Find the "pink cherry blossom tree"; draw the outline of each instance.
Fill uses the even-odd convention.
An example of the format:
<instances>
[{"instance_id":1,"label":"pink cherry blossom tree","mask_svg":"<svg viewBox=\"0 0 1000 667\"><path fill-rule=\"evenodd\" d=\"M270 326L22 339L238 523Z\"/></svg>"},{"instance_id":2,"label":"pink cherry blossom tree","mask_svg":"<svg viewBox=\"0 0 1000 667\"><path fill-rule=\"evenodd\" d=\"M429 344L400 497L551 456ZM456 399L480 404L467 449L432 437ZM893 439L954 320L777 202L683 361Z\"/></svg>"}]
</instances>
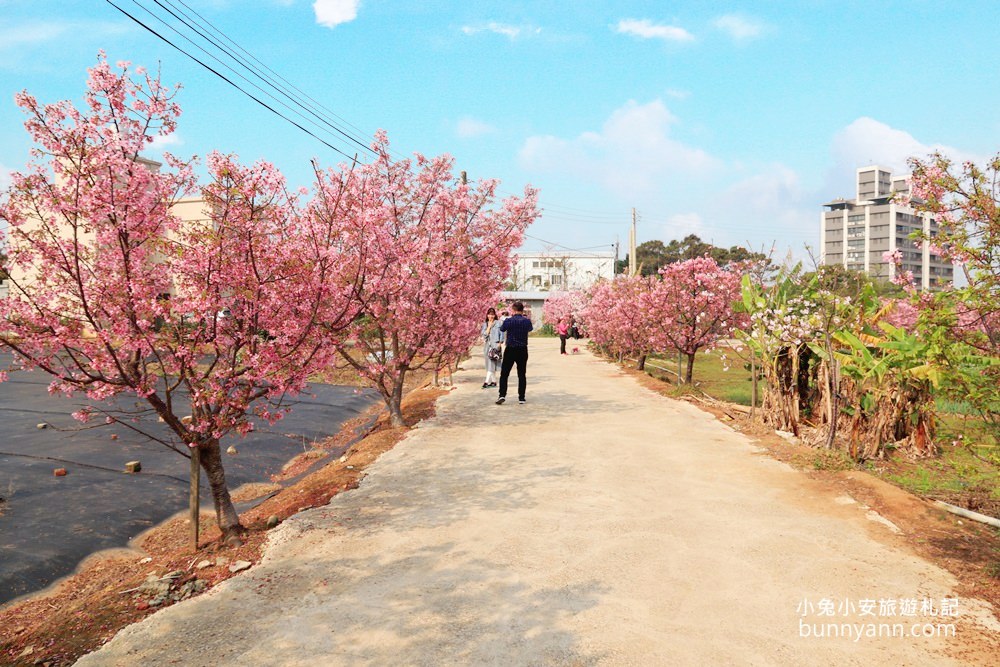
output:
<instances>
[{"instance_id":1,"label":"pink cherry blossom tree","mask_svg":"<svg viewBox=\"0 0 1000 667\"><path fill-rule=\"evenodd\" d=\"M584 328L582 312L586 304L586 298L583 291L571 291L550 293L543 306L543 322L554 326L564 320L568 321L572 319L580 329Z\"/></svg>"},{"instance_id":2,"label":"pink cherry blossom tree","mask_svg":"<svg viewBox=\"0 0 1000 667\"><path fill-rule=\"evenodd\" d=\"M587 325L587 331L593 341L607 353L617 356L620 361L634 355L638 358L637 367L642 370L646 357L654 348L652 336L654 323L649 318L650 312L642 307L643 300L653 288L657 278L645 276L628 276L620 275L613 280L600 282L592 288L588 305L582 310L582 316Z\"/></svg>"},{"instance_id":3,"label":"pink cherry blossom tree","mask_svg":"<svg viewBox=\"0 0 1000 667\"><path fill-rule=\"evenodd\" d=\"M220 439L252 430L254 417L273 422L283 414L282 397L302 389L312 371L325 365L336 348L337 336L353 319L354 263L340 262L318 238L334 233L304 215L277 170L266 162L244 167L231 157L214 154L207 161L212 182L199 191L204 201L203 220L182 223L172 208L181 196L197 192L191 166L165 154L166 170L139 157L156 136L170 135L180 112L172 91L138 68L133 81L125 62L114 72L102 55L90 74L84 112L65 101L43 106L25 92L16 99L28 116L26 126L37 146L27 171L13 174L13 186L0 204L0 219L9 225L7 238L10 296L0 301L0 312L5 324L0 343L13 351L21 367L38 369L53 376L50 393L85 394L93 402L72 416L85 423L97 417L143 432L185 456L195 451L210 484L218 525L227 540L243 531L228 491L220 450ZM121 394L133 394L165 425L171 436L149 432L138 418L115 410L108 401ZM326 327L315 326L321 313Z\"/></svg>"},{"instance_id":4,"label":"pink cherry blossom tree","mask_svg":"<svg viewBox=\"0 0 1000 667\"><path fill-rule=\"evenodd\" d=\"M982 165L967 161L958 166L942 154L934 154L925 159L911 159L912 179L911 204L918 210L933 214L939 223L939 233L933 238L926 239L944 259L955 261L964 270L967 286L956 290L956 310L966 342L987 354L1000 357L1000 154Z\"/></svg>"},{"instance_id":5,"label":"pink cherry blossom tree","mask_svg":"<svg viewBox=\"0 0 1000 667\"><path fill-rule=\"evenodd\" d=\"M535 191L528 186L523 197L510 197L494 209L497 181L484 180L475 185L457 183L452 173L453 159L446 155L430 159L417 154L413 160L391 160L386 136L380 132L372 146L376 159L349 172L337 171L321 174L310 216L321 220L340 218L344 224L336 243L359 254L365 276L359 287L360 313L352 330L354 348L340 350L343 359L371 381L385 401L393 426L404 426L401 405L404 385L408 372L459 359L475 341L485 309L498 301L500 288L511 267L514 249L520 245L525 229L538 216ZM338 210L327 210L334 202L340 202Z\"/></svg>"},{"instance_id":6,"label":"pink cherry blossom tree","mask_svg":"<svg viewBox=\"0 0 1000 667\"><path fill-rule=\"evenodd\" d=\"M979 164L969 161L959 164L938 152L923 159L912 158L909 162L913 172L910 203L916 210L932 214L940 225L936 236L924 239L945 259L954 261L963 271L966 284L945 289L935 294L933 300L922 299L917 327L922 337L941 341L941 348L949 357L946 392L952 397L971 406L990 427L993 447L981 454L994 462L1000 461L996 446L1000 441L1000 325L1000 155Z\"/></svg>"},{"instance_id":7,"label":"pink cherry blossom tree","mask_svg":"<svg viewBox=\"0 0 1000 667\"><path fill-rule=\"evenodd\" d=\"M654 283L651 290L641 297L640 304L648 320L655 323L650 333L652 349L674 350L687 356L685 382L692 382L695 357L698 351L730 335L739 327L741 315L734 312L734 304L741 296L742 264L736 263L722 268L713 258L707 256L667 265L659 270L660 280Z\"/></svg>"}]
</instances>

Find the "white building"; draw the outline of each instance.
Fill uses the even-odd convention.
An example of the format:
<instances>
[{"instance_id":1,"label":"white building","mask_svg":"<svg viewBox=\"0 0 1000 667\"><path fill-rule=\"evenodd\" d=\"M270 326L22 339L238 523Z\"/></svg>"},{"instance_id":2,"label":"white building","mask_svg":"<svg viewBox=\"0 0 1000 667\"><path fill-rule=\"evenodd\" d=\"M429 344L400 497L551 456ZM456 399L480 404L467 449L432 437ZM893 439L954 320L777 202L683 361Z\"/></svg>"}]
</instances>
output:
<instances>
[{"instance_id":1,"label":"white building","mask_svg":"<svg viewBox=\"0 0 1000 667\"><path fill-rule=\"evenodd\" d=\"M877 278L893 279L897 268L883 258L884 253L900 250L903 271L912 271L915 282L924 289L939 289L954 279L954 267L931 250L930 243L909 238L915 232L920 232L928 238L938 234L938 224L928 213L920 213L898 201L894 194L909 194L909 175L892 175L888 169L873 165L857 169L855 200L838 199L825 204L820 219L820 256L824 264L840 264L849 269L863 271Z\"/></svg>"},{"instance_id":2,"label":"white building","mask_svg":"<svg viewBox=\"0 0 1000 667\"><path fill-rule=\"evenodd\" d=\"M601 279L612 279L614 275L615 259L614 253L590 253L574 251L558 252L521 253L509 279L509 287L512 291L537 292L557 292L587 289Z\"/></svg>"},{"instance_id":3,"label":"white building","mask_svg":"<svg viewBox=\"0 0 1000 667\"><path fill-rule=\"evenodd\" d=\"M540 324L545 301L549 293L582 290L587 289L601 279L613 279L616 259L614 252L594 253L574 251L521 253L508 280L507 290L502 293L504 300L510 303L519 301L524 304L528 315L538 328Z\"/></svg>"}]
</instances>

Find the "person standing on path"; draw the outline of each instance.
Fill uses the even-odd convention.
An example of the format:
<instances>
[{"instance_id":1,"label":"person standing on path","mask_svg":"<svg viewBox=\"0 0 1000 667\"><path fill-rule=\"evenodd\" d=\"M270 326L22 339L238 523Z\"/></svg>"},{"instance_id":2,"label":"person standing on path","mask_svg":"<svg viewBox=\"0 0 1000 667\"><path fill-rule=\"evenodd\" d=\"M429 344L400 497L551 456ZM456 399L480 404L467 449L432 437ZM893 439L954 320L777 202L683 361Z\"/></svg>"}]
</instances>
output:
<instances>
[{"instance_id":1,"label":"person standing on path","mask_svg":"<svg viewBox=\"0 0 1000 667\"><path fill-rule=\"evenodd\" d=\"M501 329L495 308L489 308L483 325L481 329L481 335L484 341L484 357L486 376L483 386L484 389L497 386L496 374L500 366L501 348L504 338L504 334Z\"/></svg>"},{"instance_id":2,"label":"person standing on path","mask_svg":"<svg viewBox=\"0 0 1000 667\"><path fill-rule=\"evenodd\" d=\"M525 404L526 380L526 368L528 357L528 335L533 329L532 321L523 315L524 307L521 302L514 302L511 307L513 314L502 322L500 329L506 336L506 344L502 360L499 388L499 396L495 404L502 405L505 401L509 375L512 367L516 364L518 379L518 394L519 404Z\"/></svg>"},{"instance_id":3,"label":"person standing on path","mask_svg":"<svg viewBox=\"0 0 1000 667\"><path fill-rule=\"evenodd\" d=\"M566 341L569 334L569 324L565 318L560 320L556 327L556 331L560 340L560 354L563 355L567 354L566 349Z\"/></svg>"}]
</instances>

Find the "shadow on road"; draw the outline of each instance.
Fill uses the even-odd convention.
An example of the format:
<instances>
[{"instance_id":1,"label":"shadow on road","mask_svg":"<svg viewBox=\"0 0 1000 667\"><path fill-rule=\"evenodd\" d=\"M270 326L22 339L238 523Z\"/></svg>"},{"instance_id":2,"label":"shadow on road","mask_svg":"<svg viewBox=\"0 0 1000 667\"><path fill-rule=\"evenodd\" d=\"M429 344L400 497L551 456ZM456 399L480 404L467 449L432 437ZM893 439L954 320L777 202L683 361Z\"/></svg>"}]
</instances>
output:
<instances>
[{"instance_id":1,"label":"shadow on road","mask_svg":"<svg viewBox=\"0 0 1000 667\"><path fill-rule=\"evenodd\" d=\"M306 593L288 609L274 608L273 618L294 622L297 636L308 638L326 635L329 643L318 652L336 654L338 662L363 665L412 664L534 664L593 665L603 656L586 653L561 622L595 606L606 587L594 580L557 588L537 588L504 571L501 564L470 556L454 542L420 549L402 558L324 558L313 555L284 563L302 583L325 581L324 586ZM301 648L315 653L317 648L310 639L303 640Z\"/></svg>"},{"instance_id":2,"label":"shadow on road","mask_svg":"<svg viewBox=\"0 0 1000 667\"><path fill-rule=\"evenodd\" d=\"M461 387L468 394L455 397L454 401L440 404L434 423L434 427L469 427L493 425L501 427L513 424L539 424L548 422L554 417L570 415L587 415L622 411L630 408L629 404L613 399L594 399L562 390L555 391L534 387L529 383L526 394L527 403L523 405L518 403L516 384L511 383L504 405L496 405L497 389L479 390L473 386ZM503 437L503 430L496 431L496 437Z\"/></svg>"},{"instance_id":3,"label":"shadow on road","mask_svg":"<svg viewBox=\"0 0 1000 667\"><path fill-rule=\"evenodd\" d=\"M562 622L597 605L607 588L596 580L543 589L505 571L499 562L473 557L454 542L412 549L406 556L365 555L345 557L336 549L315 548L281 560L280 568L263 566L232 582L227 590L155 616L156 630L143 635L142 646L112 645L83 664L166 664L213 665L347 664L354 665L531 664L596 665L606 656L584 649ZM201 615L220 612L240 620L226 623L224 631ZM252 607L253 614L241 613Z\"/></svg>"},{"instance_id":4,"label":"shadow on road","mask_svg":"<svg viewBox=\"0 0 1000 667\"><path fill-rule=\"evenodd\" d=\"M336 526L353 531L377 532L386 524L416 528L440 527L451 525L467 518L472 512L484 510L501 513L535 506L535 488L554 479L571 475L571 468L549 462L540 451L537 455L506 456L500 455L470 457L468 448L453 449L453 457L445 463L418 459L407 461L403 475L397 474L396 467L378 470L377 475L362 481L363 500L346 496L328 506L302 514L297 521L284 527L304 532Z\"/></svg>"}]
</instances>

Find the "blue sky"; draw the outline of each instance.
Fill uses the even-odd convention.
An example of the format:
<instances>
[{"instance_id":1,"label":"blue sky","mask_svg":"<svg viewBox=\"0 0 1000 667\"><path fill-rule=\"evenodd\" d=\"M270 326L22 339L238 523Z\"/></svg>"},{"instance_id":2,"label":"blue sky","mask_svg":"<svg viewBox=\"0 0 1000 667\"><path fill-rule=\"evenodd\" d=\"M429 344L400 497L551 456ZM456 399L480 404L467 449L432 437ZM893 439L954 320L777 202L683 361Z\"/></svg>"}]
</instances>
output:
<instances>
[{"instance_id":1,"label":"blue sky","mask_svg":"<svg viewBox=\"0 0 1000 667\"><path fill-rule=\"evenodd\" d=\"M162 5L194 11L339 118L337 122L367 143L378 128L386 129L397 155L451 153L470 178L499 177L506 193L519 193L527 182L539 187L545 214L532 228L525 249L611 249L616 238L626 245L631 208L639 210L638 240L673 239L693 232L720 245L750 244L804 257L803 244L817 245L820 204L837 196L852 196L855 167L876 163L902 171L907 157L939 149L957 158L985 160L1000 150L1000 65L994 52L1000 39L1000 2L825 2L814 0L755 2L600 2L385 0L160 0ZM344 157L264 109L197 64L140 28L104 0L0 0L0 184L27 160L29 144L12 96L24 88L44 101L81 99L87 72L102 48L111 60L161 68L165 82L182 82L180 129L168 149L183 157L219 150L277 163L293 185L309 184L313 156L326 166ZM222 67L144 11L167 16L154 0L113 1L217 68ZM358 150L328 131L322 137L348 154ZM171 24L193 38L193 33L171 18Z\"/></svg>"}]
</instances>

